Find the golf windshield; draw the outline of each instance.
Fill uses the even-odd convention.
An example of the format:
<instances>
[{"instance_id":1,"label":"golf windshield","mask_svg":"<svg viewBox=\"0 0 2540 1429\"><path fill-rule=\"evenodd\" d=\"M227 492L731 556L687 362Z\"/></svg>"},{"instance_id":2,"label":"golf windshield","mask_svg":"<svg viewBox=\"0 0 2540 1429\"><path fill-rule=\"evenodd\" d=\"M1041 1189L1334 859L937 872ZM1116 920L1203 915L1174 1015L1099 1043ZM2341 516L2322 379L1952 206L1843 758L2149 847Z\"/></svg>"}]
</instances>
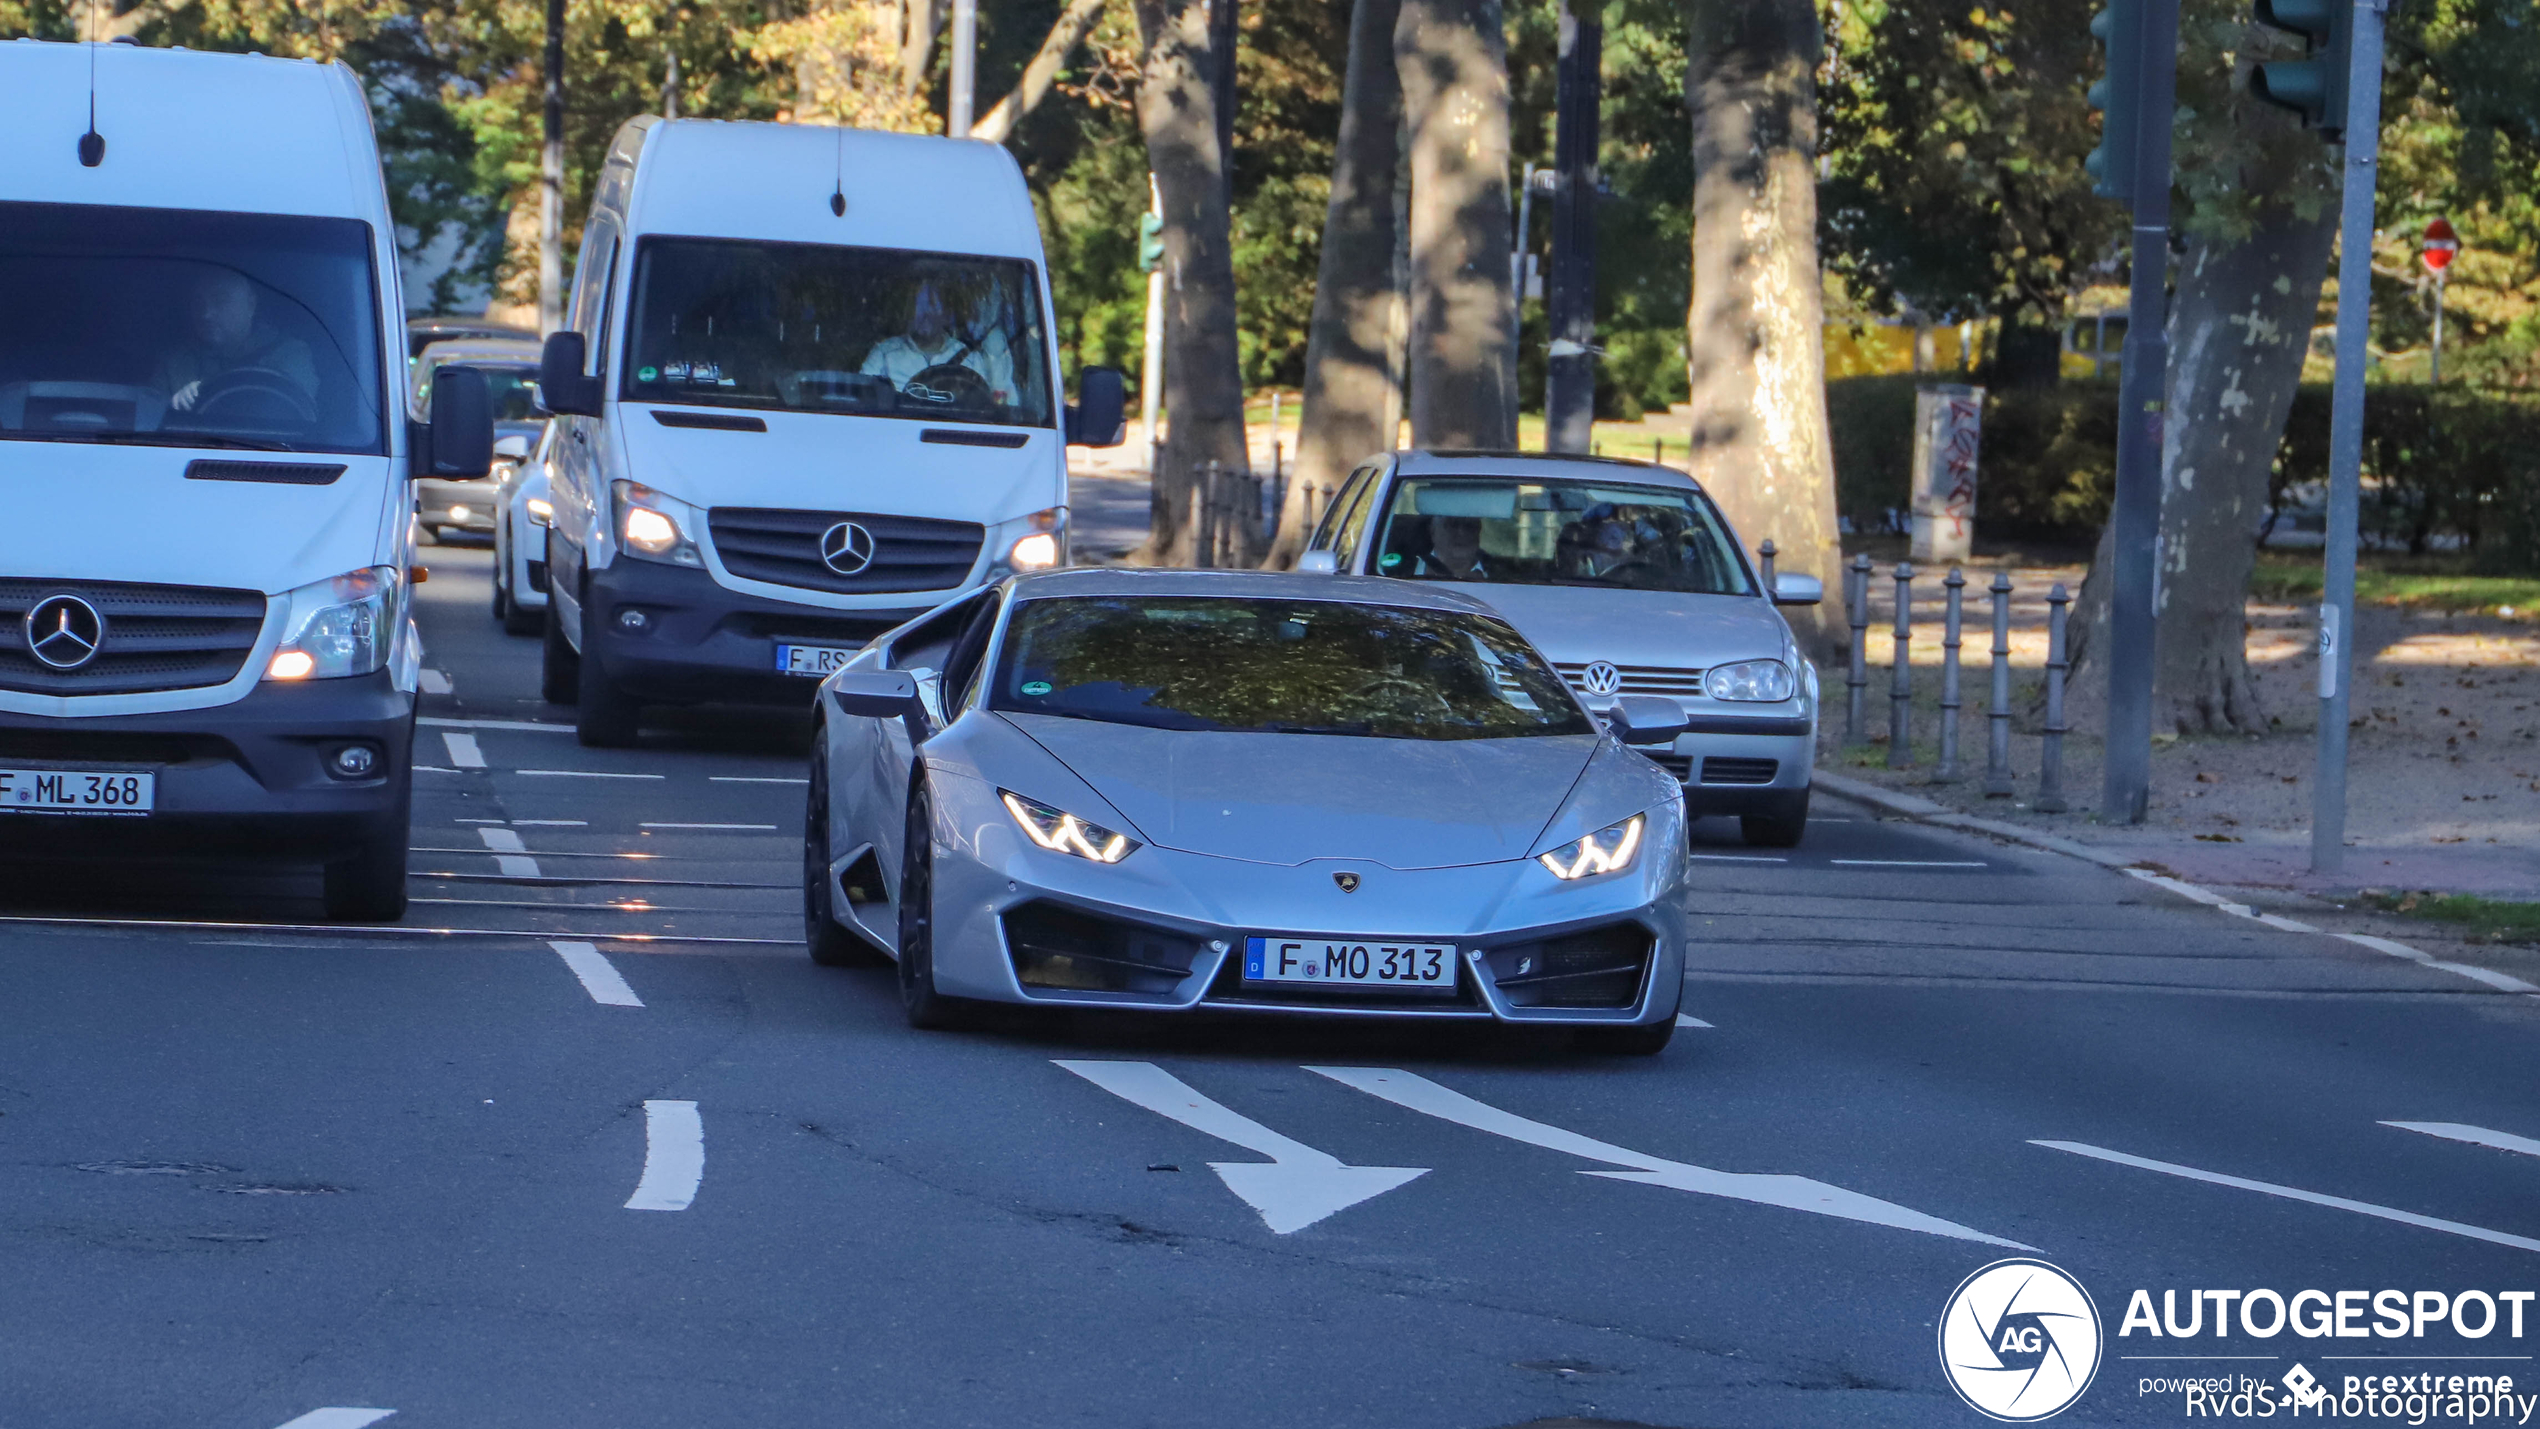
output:
<instances>
[{"instance_id":1,"label":"golf windshield","mask_svg":"<svg viewBox=\"0 0 2540 1429\"><path fill-rule=\"evenodd\" d=\"M1374 573L1406 578L1508 584L1589 586L1699 594L1750 595L1756 590L1727 527L1706 496L1692 489L1609 482L1416 477L1399 483L1385 521Z\"/></svg>"},{"instance_id":2,"label":"golf windshield","mask_svg":"<svg viewBox=\"0 0 2540 1429\"><path fill-rule=\"evenodd\" d=\"M370 226L350 219L0 201L0 439L371 454L384 452L382 352Z\"/></svg>"},{"instance_id":3,"label":"golf windshield","mask_svg":"<svg viewBox=\"0 0 2540 1429\"><path fill-rule=\"evenodd\" d=\"M992 708L1181 730L1319 734L1433 740L1588 734L1595 730L1556 675L1511 627L1491 617L1460 612L1310 600L1109 597L1022 601L1010 618L991 701Z\"/></svg>"},{"instance_id":4,"label":"golf windshield","mask_svg":"<svg viewBox=\"0 0 2540 1429\"><path fill-rule=\"evenodd\" d=\"M630 334L619 393L627 400L922 419L929 422L1048 427L1053 417L1037 282L1024 261L827 245L656 237L643 240L635 268Z\"/></svg>"}]
</instances>

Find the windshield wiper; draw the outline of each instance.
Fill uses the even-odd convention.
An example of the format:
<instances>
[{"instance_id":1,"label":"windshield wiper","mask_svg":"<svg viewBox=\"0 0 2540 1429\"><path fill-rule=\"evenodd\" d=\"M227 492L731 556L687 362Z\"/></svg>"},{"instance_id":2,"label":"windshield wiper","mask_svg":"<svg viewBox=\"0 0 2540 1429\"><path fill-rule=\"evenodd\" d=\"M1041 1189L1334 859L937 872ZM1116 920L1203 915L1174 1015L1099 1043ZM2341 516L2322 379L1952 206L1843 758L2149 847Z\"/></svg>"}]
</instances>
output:
<instances>
[{"instance_id":1,"label":"windshield wiper","mask_svg":"<svg viewBox=\"0 0 2540 1429\"><path fill-rule=\"evenodd\" d=\"M0 429L0 438L97 445L130 445L192 447L287 452L299 450L289 444L271 440L211 434L183 434L135 431L103 433L35 432Z\"/></svg>"}]
</instances>

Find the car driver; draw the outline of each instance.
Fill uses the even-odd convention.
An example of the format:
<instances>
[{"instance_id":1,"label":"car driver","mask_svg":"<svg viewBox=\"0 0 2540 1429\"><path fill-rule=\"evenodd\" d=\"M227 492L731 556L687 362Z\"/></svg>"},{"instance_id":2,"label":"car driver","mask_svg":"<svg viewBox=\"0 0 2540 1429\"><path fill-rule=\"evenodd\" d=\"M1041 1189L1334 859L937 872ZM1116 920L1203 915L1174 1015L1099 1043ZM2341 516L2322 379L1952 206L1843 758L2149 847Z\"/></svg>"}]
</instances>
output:
<instances>
[{"instance_id":1,"label":"car driver","mask_svg":"<svg viewBox=\"0 0 2540 1429\"><path fill-rule=\"evenodd\" d=\"M154 385L168 392L170 408L191 412L203 401L205 389L237 374L257 374L243 382L288 393L303 409L313 405L318 383L310 348L304 342L279 334L257 320L258 300L255 284L235 270L216 269L199 280L191 292L187 312L187 340L164 351L154 375Z\"/></svg>"},{"instance_id":2,"label":"car driver","mask_svg":"<svg viewBox=\"0 0 2540 1429\"><path fill-rule=\"evenodd\" d=\"M912 297L908 332L876 342L860 366L862 374L882 377L896 389L906 391L912 381L931 368L956 364L976 374L987 388L989 399L998 406L1014 405L1015 383L1010 352L995 350L982 341L962 339L954 333L949 306L936 282L922 280Z\"/></svg>"}]
</instances>

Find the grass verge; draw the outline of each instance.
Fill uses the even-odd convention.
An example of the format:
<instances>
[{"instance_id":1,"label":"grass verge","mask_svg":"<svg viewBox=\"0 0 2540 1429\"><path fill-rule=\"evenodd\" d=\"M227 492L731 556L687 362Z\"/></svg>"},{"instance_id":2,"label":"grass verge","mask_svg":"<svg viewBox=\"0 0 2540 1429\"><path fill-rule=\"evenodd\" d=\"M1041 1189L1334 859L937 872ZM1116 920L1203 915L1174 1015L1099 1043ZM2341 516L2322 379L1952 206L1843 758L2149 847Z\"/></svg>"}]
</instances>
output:
<instances>
[{"instance_id":1,"label":"grass verge","mask_svg":"<svg viewBox=\"0 0 2540 1429\"><path fill-rule=\"evenodd\" d=\"M2462 925L2472 939L2503 943L2540 943L2540 903L2496 900L2469 895L2445 895L2428 892L2396 893L2366 889L2364 900L2384 911Z\"/></svg>"},{"instance_id":2,"label":"grass verge","mask_svg":"<svg viewBox=\"0 0 2540 1429\"><path fill-rule=\"evenodd\" d=\"M2510 610L2521 616L2540 610L2540 577L2468 575L2457 563L2422 559L2389 558L2358 566L2357 599L2369 604L2470 613ZM2256 598L2300 603L2317 601L2323 588L2320 559L2273 551L2261 553L2252 576L2251 593Z\"/></svg>"}]
</instances>

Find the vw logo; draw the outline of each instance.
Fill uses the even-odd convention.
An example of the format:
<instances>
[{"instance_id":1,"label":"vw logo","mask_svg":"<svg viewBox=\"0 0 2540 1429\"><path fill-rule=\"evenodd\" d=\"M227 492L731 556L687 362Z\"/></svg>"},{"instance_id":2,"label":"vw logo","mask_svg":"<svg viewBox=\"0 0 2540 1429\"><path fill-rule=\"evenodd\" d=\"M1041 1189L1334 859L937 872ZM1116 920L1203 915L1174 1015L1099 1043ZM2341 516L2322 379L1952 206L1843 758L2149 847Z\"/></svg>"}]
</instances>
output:
<instances>
[{"instance_id":1,"label":"vw logo","mask_svg":"<svg viewBox=\"0 0 2540 1429\"><path fill-rule=\"evenodd\" d=\"M76 670L90 662L98 652L104 635L104 620L98 611L86 601L71 595L54 595L37 602L23 616L23 626L29 652L46 667L62 671Z\"/></svg>"},{"instance_id":2,"label":"vw logo","mask_svg":"<svg viewBox=\"0 0 2540 1429\"><path fill-rule=\"evenodd\" d=\"M822 562L835 573L850 576L860 573L869 566L875 553L876 543L871 533L859 524L849 521L835 524L826 530L820 538L819 549Z\"/></svg>"},{"instance_id":3,"label":"vw logo","mask_svg":"<svg viewBox=\"0 0 2540 1429\"><path fill-rule=\"evenodd\" d=\"M1614 695L1619 691L1622 680L1619 668L1609 661L1597 660L1585 665L1582 674L1582 683L1587 694L1600 697Z\"/></svg>"},{"instance_id":4,"label":"vw logo","mask_svg":"<svg viewBox=\"0 0 2540 1429\"><path fill-rule=\"evenodd\" d=\"M1337 886L1345 893L1355 892L1362 882L1361 877L1357 872L1344 871L1335 872L1332 876Z\"/></svg>"}]
</instances>

